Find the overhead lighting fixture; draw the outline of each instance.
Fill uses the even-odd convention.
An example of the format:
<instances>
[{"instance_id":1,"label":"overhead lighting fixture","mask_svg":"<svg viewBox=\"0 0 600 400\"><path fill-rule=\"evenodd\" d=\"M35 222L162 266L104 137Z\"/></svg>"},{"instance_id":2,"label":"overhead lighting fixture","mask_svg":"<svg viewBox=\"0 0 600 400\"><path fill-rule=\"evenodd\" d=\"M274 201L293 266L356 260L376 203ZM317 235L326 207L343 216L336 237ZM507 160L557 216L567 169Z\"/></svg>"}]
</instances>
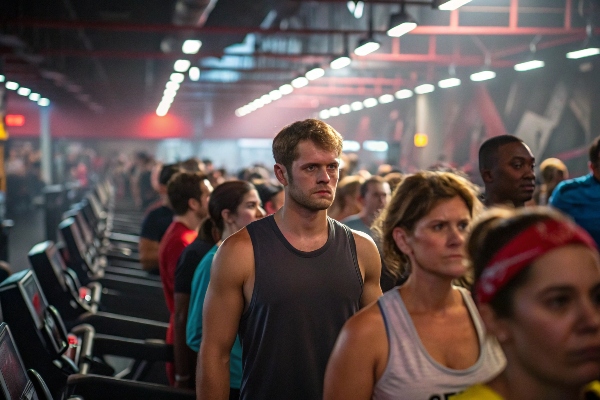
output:
<instances>
[{"instance_id":1,"label":"overhead lighting fixture","mask_svg":"<svg viewBox=\"0 0 600 400\"><path fill-rule=\"evenodd\" d=\"M343 140L343 146L342 150L345 152L356 152L360 150L361 146L359 142L351 140Z\"/></svg>"},{"instance_id":2,"label":"overhead lighting fixture","mask_svg":"<svg viewBox=\"0 0 600 400\"><path fill-rule=\"evenodd\" d=\"M199 81L200 77L200 70L199 68L194 66L189 69L188 73L190 80L195 82Z\"/></svg>"},{"instance_id":3,"label":"overhead lighting fixture","mask_svg":"<svg viewBox=\"0 0 600 400\"><path fill-rule=\"evenodd\" d=\"M439 11L440 10L451 11L457 9L466 4L472 1L473 0L447 0L438 6Z\"/></svg>"},{"instance_id":4,"label":"overhead lighting fixture","mask_svg":"<svg viewBox=\"0 0 600 400\"><path fill-rule=\"evenodd\" d=\"M27 96L31 93L31 89L24 87L20 87L17 92L19 95L23 96Z\"/></svg>"},{"instance_id":5,"label":"overhead lighting fixture","mask_svg":"<svg viewBox=\"0 0 600 400\"><path fill-rule=\"evenodd\" d=\"M449 88L458 86L461 84L461 80L458 78L452 77L450 78L444 79L439 81L438 83L438 87L443 88Z\"/></svg>"},{"instance_id":6,"label":"overhead lighting fixture","mask_svg":"<svg viewBox=\"0 0 600 400\"><path fill-rule=\"evenodd\" d=\"M251 103L254 104L257 108L261 108L265 105L263 101L259 98L257 98Z\"/></svg>"},{"instance_id":7,"label":"overhead lighting fixture","mask_svg":"<svg viewBox=\"0 0 600 400\"><path fill-rule=\"evenodd\" d=\"M340 114L347 114L351 112L352 110L349 104L345 104L339 107Z\"/></svg>"},{"instance_id":8,"label":"overhead lighting fixture","mask_svg":"<svg viewBox=\"0 0 600 400\"><path fill-rule=\"evenodd\" d=\"M414 20L405 10L405 4L403 1L401 4L401 9L399 13L390 16L389 28L386 34L391 37L400 37L408 33L416 28L417 24Z\"/></svg>"},{"instance_id":9,"label":"overhead lighting fixture","mask_svg":"<svg viewBox=\"0 0 600 400\"><path fill-rule=\"evenodd\" d=\"M185 78L183 74L181 73L175 72L170 75L170 81L177 83L181 83L183 82Z\"/></svg>"},{"instance_id":10,"label":"overhead lighting fixture","mask_svg":"<svg viewBox=\"0 0 600 400\"><path fill-rule=\"evenodd\" d=\"M166 83L166 89L174 90L176 91L180 88L180 84L176 82L172 81L170 81Z\"/></svg>"},{"instance_id":11,"label":"overhead lighting fixture","mask_svg":"<svg viewBox=\"0 0 600 400\"><path fill-rule=\"evenodd\" d=\"M496 77L496 73L494 71L490 70L484 70L479 72L471 74L470 77L471 81L477 82L484 81L492 79Z\"/></svg>"},{"instance_id":12,"label":"overhead lighting fixture","mask_svg":"<svg viewBox=\"0 0 600 400\"><path fill-rule=\"evenodd\" d=\"M174 99L174 97L170 97L165 95L164 94L161 100L161 103L169 104L169 105L173 103Z\"/></svg>"},{"instance_id":13,"label":"overhead lighting fixture","mask_svg":"<svg viewBox=\"0 0 600 400\"><path fill-rule=\"evenodd\" d=\"M352 103L351 102L350 106L353 111L358 111L363 109L364 107L363 103L359 101L356 101Z\"/></svg>"},{"instance_id":14,"label":"overhead lighting fixture","mask_svg":"<svg viewBox=\"0 0 600 400\"><path fill-rule=\"evenodd\" d=\"M176 96L177 92L177 91L172 89L166 88L163 93L163 97L165 96L174 98Z\"/></svg>"},{"instance_id":15,"label":"overhead lighting fixture","mask_svg":"<svg viewBox=\"0 0 600 400\"><path fill-rule=\"evenodd\" d=\"M270 104L272 101L272 100L268 94L266 94L260 97L261 101L266 105L266 104Z\"/></svg>"},{"instance_id":16,"label":"overhead lighting fixture","mask_svg":"<svg viewBox=\"0 0 600 400\"><path fill-rule=\"evenodd\" d=\"M6 78L5 77L4 75L0 74L0 82L4 82Z\"/></svg>"},{"instance_id":17,"label":"overhead lighting fixture","mask_svg":"<svg viewBox=\"0 0 600 400\"><path fill-rule=\"evenodd\" d=\"M379 100L379 103L384 104L390 103L394 101L394 96L390 94L385 94L381 96L380 96L378 100Z\"/></svg>"},{"instance_id":18,"label":"overhead lighting fixture","mask_svg":"<svg viewBox=\"0 0 600 400\"><path fill-rule=\"evenodd\" d=\"M177 72L182 72L180 73L187 72L187 71L191 65L191 62L188 60L182 59L178 59L174 64L174 70Z\"/></svg>"},{"instance_id":19,"label":"overhead lighting fixture","mask_svg":"<svg viewBox=\"0 0 600 400\"><path fill-rule=\"evenodd\" d=\"M566 58L571 59L578 59L592 56L600 54L600 48L598 47L588 47L586 48L569 52L566 54Z\"/></svg>"},{"instance_id":20,"label":"overhead lighting fixture","mask_svg":"<svg viewBox=\"0 0 600 400\"><path fill-rule=\"evenodd\" d=\"M358 45L354 51L357 56L365 56L379 49L381 44L371 37L360 40Z\"/></svg>"},{"instance_id":21,"label":"overhead lighting fixture","mask_svg":"<svg viewBox=\"0 0 600 400\"><path fill-rule=\"evenodd\" d=\"M528 71L531 70L541 68L545 66L545 62L540 60L531 60L525 62L519 63L514 66L514 70L520 72Z\"/></svg>"},{"instance_id":22,"label":"overhead lighting fixture","mask_svg":"<svg viewBox=\"0 0 600 400\"><path fill-rule=\"evenodd\" d=\"M422 84L414 88L414 93L419 94L425 94L433 92L435 90L435 86L431 84Z\"/></svg>"},{"instance_id":23,"label":"overhead lighting fixture","mask_svg":"<svg viewBox=\"0 0 600 400\"><path fill-rule=\"evenodd\" d=\"M292 85L288 84L283 84L285 85L280 86L279 91L282 95L286 95L292 93L294 89Z\"/></svg>"},{"instance_id":24,"label":"overhead lighting fixture","mask_svg":"<svg viewBox=\"0 0 600 400\"><path fill-rule=\"evenodd\" d=\"M306 77L299 77L293 80L292 79L291 85L295 88L301 88L308 85L309 81Z\"/></svg>"},{"instance_id":25,"label":"overhead lighting fixture","mask_svg":"<svg viewBox=\"0 0 600 400\"><path fill-rule=\"evenodd\" d=\"M305 75L306 78L311 81L319 78L323 76L324 76L325 72L323 68L319 67L316 67L307 72Z\"/></svg>"},{"instance_id":26,"label":"overhead lighting fixture","mask_svg":"<svg viewBox=\"0 0 600 400\"><path fill-rule=\"evenodd\" d=\"M413 91L412 91L408 89L402 89L398 91L397 91L394 96L398 99L404 99L409 98L413 96Z\"/></svg>"},{"instance_id":27,"label":"overhead lighting fixture","mask_svg":"<svg viewBox=\"0 0 600 400\"><path fill-rule=\"evenodd\" d=\"M376 106L379 104L376 98L368 98L363 101L363 105L367 108L371 108Z\"/></svg>"},{"instance_id":28,"label":"overhead lighting fixture","mask_svg":"<svg viewBox=\"0 0 600 400\"><path fill-rule=\"evenodd\" d=\"M338 107L333 107L329 109L329 112L330 116L335 117L340 115L340 112Z\"/></svg>"},{"instance_id":29,"label":"overhead lighting fixture","mask_svg":"<svg viewBox=\"0 0 600 400\"><path fill-rule=\"evenodd\" d=\"M17 82L11 81L7 81L5 85L6 89L11 90L16 90L19 88L19 84Z\"/></svg>"},{"instance_id":30,"label":"overhead lighting fixture","mask_svg":"<svg viewBox=\"0 0 600 400\"><path fill-rule=\"evenodd\" d=\"M269 92L269 97L274 101L279 99L283 96L282 95L279 90L274 90Z\"/></svg>"},{"instance_id":31,"label":"overhead lighting fixture","mask_svg":"<svg viewBox=\"0 0 600 400\"><path fill-rule=\"evenodd\" d=\"M343 55L331 61L330 65L331 69L335 70L344 68L349 65L350 65L352 61L350 57L346 55Z\"/></svg>"},{"instance_id":32,"label":"overhead lighting fixture","mask_svg":"<svg viewBox=\"0 0 600 400\"><path fill-rule=\"evenodd\" d=\"M424 133L416 133L413 139L415 147L426 147L428 143L428 135Z\"/></svg>"},{"instance_id":33,"label":"overhead lighting fixture","mask_svg":"<svg viewBox=\"0 0 600 400\"><path fill-rule=\"evenodd\" d=\"M160 103L156 110L156 114L161 117L166 115L168 112L170 107L169 105L164 103Z\"/></svg>"},{"instance_id":34,"label":"overhead lighting fixture","mask_svg":"<svg viewBox=\"0 0 600 400\"><path fill-rule=\"evenodd\" d=\"M50 100L46 98L40 98L37 103L39 105L45 107L50 105Z\"/></svg>"},{"instance_id":35,"label":"overhead lighting fixture","mask_svg":"<svg viewBox=\"0 0 600 400\"><path fill-rule=\"evenodd\" d=\"M362 17L364 9L364 2L362 1L348 1L347 4L348 9L353 16L357 19L359 19Z\"/></svg>"},{"instance_id":36,"label":"overhead lighting fixture","mask_svg":"<svg viewBox=\"0 0 600 400\"><path fill-rule=\"evenodd\" d=\"M319 118L324 119L328 119L330 116L329 110L321 110L319 114Z\"/></svg>"},{"instance_id":37,"label":"overhead lighting fixture","mask_svg":"<svg viewBox=\"0 0 600 400\"><path fill-rule=\"evenodd\" d=\"M241 117L247 115L247 114L246 110L242 108L235 109L235 114L237 117Z\"/></svg>"},{"instance_id":38,"label":"overhead lighting fixture","mask_svg":"<svg viewBox=\"0 0 600 400\"><path fill-rule=\"evenodd\" d=\"M29 99L32 101L33 101L37 102L41 97L41 95L37 93L32 93L29 95Z\"/></svg>"},{"instance_id":39,"label":"overhead lighting fixture","mask_svg":"<svg viewBox=\"0 0 600 400\"><path fill-rule=\"evenodd\" d=\"M200 49L203 43L199 40L190 40L192 39L184 41L184 42L182 46L182 52L185 54L197 54Z\"/></svg>"}]
</instances>

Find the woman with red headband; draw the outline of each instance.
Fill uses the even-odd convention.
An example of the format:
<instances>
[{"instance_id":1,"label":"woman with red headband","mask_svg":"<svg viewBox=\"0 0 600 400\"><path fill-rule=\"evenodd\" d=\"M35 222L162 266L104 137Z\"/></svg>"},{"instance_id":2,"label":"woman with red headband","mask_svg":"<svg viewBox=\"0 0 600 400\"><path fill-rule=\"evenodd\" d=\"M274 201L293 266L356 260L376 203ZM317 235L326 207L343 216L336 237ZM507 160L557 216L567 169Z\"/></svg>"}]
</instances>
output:
<instances>
[{"instance_id":1,"label":"woman with red headband","mask_svg":"<svg viewBox=\"0 0 600 400\"><path fill-rule=\"evenodd\" d=\"M445 172L421 172L406 178L395 190L392 199L375 224L380 233L386 264L408 279L403 285L387 292L379 300L358 313L347 322L339 336L326 371L324 399L378 399L442 400L476 383L489 380L499 374L505 366L505 358L496 341L485 334L482 323L469 291L452 284L467 274L465 243L467 232L472 218L480 206L471 184L460 176Z\"/></svg>"},{"instance_id":2,"label":"woman with red headband","mask_svg":"<svg viewBox=\"0 0 600 400\"><path fill-rule=\"evenodd\" d=\"M600 377L600 259L594 242L585 231L558 213L542 208L519 210L494 210L473 228L467 247L475 272L474 296L488 332L497 338L507 357L507 366L503 373L483 385L477 385L452 398L457 400L552 399L562 400L596 398L589 393L584 398L583 387ZM588 386L587 392L595 392L600 385L596 382Z\"/></svg>"}]
</instances>

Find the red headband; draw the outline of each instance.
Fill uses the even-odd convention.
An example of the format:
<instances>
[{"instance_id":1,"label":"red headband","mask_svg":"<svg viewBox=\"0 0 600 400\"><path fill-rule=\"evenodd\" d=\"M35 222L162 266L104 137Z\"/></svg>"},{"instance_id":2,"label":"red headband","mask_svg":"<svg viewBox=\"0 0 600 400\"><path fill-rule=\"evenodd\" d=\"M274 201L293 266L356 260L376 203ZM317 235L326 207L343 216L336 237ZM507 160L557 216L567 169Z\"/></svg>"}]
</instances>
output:
<instances>
[{"instance_id":1,"label":"red headband","mask_svg":"<svg viewBox=\"0 0 600 400\"><path fill-rule=\"evenodd\" d=\"M573 223L557 221L553 219L549 219L537 223L520 233L499 250L485 268L475 287L475 296L478 303L487 303L521 270L542 255L556 248L569 244L582 244L592 249L597 249L595 242L587 232Z\"/></svg>"}]
</instances>

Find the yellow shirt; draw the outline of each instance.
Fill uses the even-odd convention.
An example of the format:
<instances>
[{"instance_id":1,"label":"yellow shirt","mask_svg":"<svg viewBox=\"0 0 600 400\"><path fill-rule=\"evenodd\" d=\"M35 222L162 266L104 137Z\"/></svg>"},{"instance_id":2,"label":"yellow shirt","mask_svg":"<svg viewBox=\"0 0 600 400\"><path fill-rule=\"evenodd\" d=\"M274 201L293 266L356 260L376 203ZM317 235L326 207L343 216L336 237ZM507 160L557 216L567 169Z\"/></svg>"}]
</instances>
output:
<instances>
[{"instance_id":1,"label":"yellow shirt","mask_svg":"<svg viewBox=\"0 0 600 400\"><path fill-rule=\"evenodd\" d=\"M449 398L451 400L504 400L503 397L486 385L478 384L471 387L464 391ZM597 398L600 399L600 381L594 381L588 385L587 385L584 391L589 397L585 397L591 399Z\"/></svg>"}]
</instances>

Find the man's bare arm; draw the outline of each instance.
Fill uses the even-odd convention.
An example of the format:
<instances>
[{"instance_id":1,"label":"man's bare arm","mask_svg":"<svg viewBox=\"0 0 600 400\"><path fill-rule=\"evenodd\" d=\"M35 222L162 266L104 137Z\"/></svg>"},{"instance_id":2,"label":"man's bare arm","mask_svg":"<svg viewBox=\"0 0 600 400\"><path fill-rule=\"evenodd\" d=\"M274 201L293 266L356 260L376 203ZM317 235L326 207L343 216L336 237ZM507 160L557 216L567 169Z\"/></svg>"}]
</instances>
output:
<instances>
[{"instance_id":1,"label":"man's bare arm","mask_svg":"<svg viewBox=\"0 0 600 400\"><path fill-rule=\"evenodd\" d=\"M159 242L152 240L146 238L140 237L138 247L139 252L140 256L140 261L143 270L148 271L156 269L159 267L158 259L159 247Z\"/></svg>"},{"instance_id":2,"label":"man's bare arm","mask_svg":"<svg viewBox=\"0 0 600 400\"><path fill-rule=\"evenodd\" d=\"M207 292L203 309L203 332L198 361L197 374L197 400L228 400L230 381L229 371L230 353L237 334L240 320L244 310L245 301L243 291L244 283L248 278L254 267L254 259L251 241L247 231L243 229L223 242L216 254L211 269L211 277Z\"/></svg>"},{"instance_id":3,"label":"man's bare arm","mask_svg":"<svg viewBox=\"0 0 600 400\"><path fill-rule=\"evenodd\" d=\"M373 240L367 235L361 232L354 231L354 236L356 244L357 256L360 268L364 278L363 293L361 299L361 308L377 300L383 294L380 286L381 264L381 260L379 252Z\"/></svg>"}]
</instances>

